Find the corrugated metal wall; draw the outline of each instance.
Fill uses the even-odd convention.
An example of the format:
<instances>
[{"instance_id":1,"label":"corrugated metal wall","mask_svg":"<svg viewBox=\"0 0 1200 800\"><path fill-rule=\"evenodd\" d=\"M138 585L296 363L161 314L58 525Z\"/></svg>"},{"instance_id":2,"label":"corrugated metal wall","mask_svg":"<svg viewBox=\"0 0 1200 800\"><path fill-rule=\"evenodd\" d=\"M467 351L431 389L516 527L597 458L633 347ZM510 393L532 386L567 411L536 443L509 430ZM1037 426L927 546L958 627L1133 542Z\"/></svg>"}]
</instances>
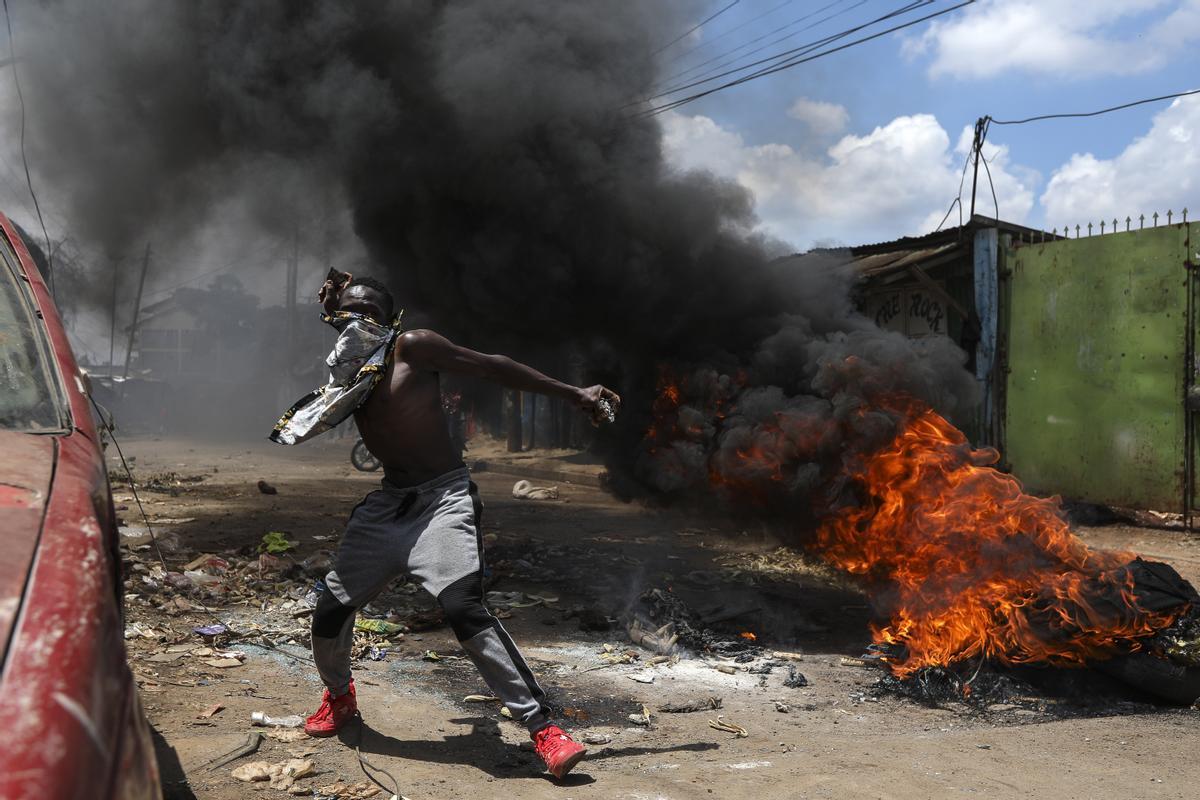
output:
<instances>
[{"instance_id":1,"label":"corrugated metal wall","mask_svg":"<svg viewBox=\"0 0 1200 800\"><path fill-rule=\"evenodd\" d=\"M1033 490L1109 505L1186 512L1191 502L1193 436L1185 400L1194 380L1194 279L1189 263L1200 260L1192 251L1189 224L1047 243L1009 245L1002 254L1002 340L1007 362L1003 454L1014 474Z\"/></svg>"}]
</instances>

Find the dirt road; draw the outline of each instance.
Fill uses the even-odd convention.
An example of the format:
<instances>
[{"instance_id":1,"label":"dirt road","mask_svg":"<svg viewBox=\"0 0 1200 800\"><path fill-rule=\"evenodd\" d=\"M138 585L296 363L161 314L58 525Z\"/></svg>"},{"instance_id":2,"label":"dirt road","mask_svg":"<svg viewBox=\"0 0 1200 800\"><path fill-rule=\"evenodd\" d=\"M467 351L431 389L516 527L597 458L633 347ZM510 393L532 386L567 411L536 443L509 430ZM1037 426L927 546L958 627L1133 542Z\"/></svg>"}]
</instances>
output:
<instances>
[{"instance_id":1,"label":"dirt road","mask_svg":"<svg viewBox=\"0 0 1200 800\"><path fill-rule=\"evenodd\" d=\"M322 691L303 645L303 590L311 580L296 567L228 592L205 612L184 593L157 589L143 579L157 561L151 549L135 550L127 598L129 656L157 735L168 798L289 797L286 791L234 780L230 769L251 760L311 759L318 774L297 782L297 791L365 781L353 747L393 775L407 798L855 798L1192 798L1200 781L1198 712L1137 703L1033 695L975 710L962 705L934 709L872 690L880 672L848 662L868 639L864 600L855 590L783 550L760 531L616 501L595 487L561 484L559 501L514 500L512 474L477 473L484 501L494 591L512 593L506 623L575 733L607 738L566 782L558 785L543 774L521 727L501 716L498 703L464 703L466 695L487 693L468 661L462 660L449 630L434 621L433 604L404 583L378 606L394 602L402 617L432 625L393 641L379 662L365 657L355 666L365 726L335 740L264 741L256 754L211 771L203 765L245 741L251 711L307 715ZM123 443L141 483L160 478L141 494L173 572L207 552L234 564L255 560L262 535L275 530L296 544L280 564L292 564L333 548L348 511L379 479L349 467L349 439L287 449L268 444L133 440ZM730 633L755 633L767 650L802 653L802 661L778 662L768 675L750 673L746 664L696 656L652 666L645 651L632 663L609 664L632 647L621 631L584 631L653 587L670 591L703 614L721 617ZM1200 580L1200 546L1182 534L1118 527L1081 531L1090 544L1135 549L1173 564L1189 579ZM211 647L245 652L241 666L213 666L221 658L192 629L219 621L242 634L264 629L277 648L261 647L253 636L217 639ZM114 488L128 543L137 548L140 519L127 487ZM660 714L657 706L711 696L722 698L720 711ZM746 730L744 738L709 726L718 714ZM649 728L628 722L645 704L652 712ZM809 681L803 688L783 686L797 669ZM278 491L264 495L255 484L261 479Z\"/></svg>"}]
</instances>

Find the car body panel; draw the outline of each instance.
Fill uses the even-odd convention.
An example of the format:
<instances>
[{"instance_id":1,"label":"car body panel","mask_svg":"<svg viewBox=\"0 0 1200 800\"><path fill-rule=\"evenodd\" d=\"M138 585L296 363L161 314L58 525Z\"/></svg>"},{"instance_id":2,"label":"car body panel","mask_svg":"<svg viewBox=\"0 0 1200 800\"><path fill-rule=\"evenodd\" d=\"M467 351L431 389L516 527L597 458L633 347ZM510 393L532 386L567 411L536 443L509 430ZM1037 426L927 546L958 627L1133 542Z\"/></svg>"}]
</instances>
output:
<instances>
[{"instance_id":1,"label":"car body panel","mask_svg":"<svg viewBox=\"0 0 1200 800\"><path fill-rule=\"evenodd\" d=\"M6 699L6 738L0 753L0 796L6 800L80 798L161 798L151 741L124 650L116 527L104 460L84 384L53 301L17 230L0 214L0 232L14 250L54 354L56 373L70 412L70 429L49 433L14 433L0 437L1 483L9 478L11 514L32 513L35 493L44 493L39 527L26 515L18 539L27 547L31 538L36 544L31 563L26 557L27 575L0 676L0 695Z\"/></svg>"},{"instance_id":2,"label":"car body panel","mask_svg":"<svg viewBox=\"0 0 1200 800\"><path fill-rule=\"evenodd\" d=\"M4 662L13 627L39 538L44 510L49 495L52 470L55 458L55 443L53 438L0 430L0 451L5 457L0 460L0 531L4 532L4 558L0 559L0 666Z\"/></svg>"}]
</instances>

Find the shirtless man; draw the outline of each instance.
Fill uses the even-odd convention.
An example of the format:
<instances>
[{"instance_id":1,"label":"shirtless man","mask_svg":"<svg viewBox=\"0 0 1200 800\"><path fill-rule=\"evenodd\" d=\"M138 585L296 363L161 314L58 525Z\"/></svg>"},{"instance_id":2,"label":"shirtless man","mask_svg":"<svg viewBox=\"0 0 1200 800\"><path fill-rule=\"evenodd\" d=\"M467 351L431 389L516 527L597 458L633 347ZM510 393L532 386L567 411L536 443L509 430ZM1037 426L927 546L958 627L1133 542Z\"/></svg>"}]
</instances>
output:
<instances>
[{"instance_id":1,"label":"shirtless man","mask_svg":"<svg viewBox=\"0 0 1200 800\"><path fill-rule=\"evenodd\" d=\"M583 388L570 386L504 356L483 354L456 345L431 330L415 330L398 336L385 372L354 416L366 446L384 465L382 488L369 494L353 511L312 619L312 646L317 667L326 688L320 708L306 720L305 730L312 736L331 736L358 713L350 665L355 612L399 575L410 572L437 598L459 642L491 689L529 730L537 752L556 779L566 775L587 752L551 721L545 695L508 633L483 605L479 519L482 505L459 454L452 445L442 407L438 374L448 372L480 377L507 387L567 399L586 413L599 414L602 399L616 409L619 396L600 385ZM385 325L393 318L393 299L385 286L369 278L350 279L348 275L341 281L328 280L318 296L326 311L359 313Z\"/></svg>"}]
</instances>

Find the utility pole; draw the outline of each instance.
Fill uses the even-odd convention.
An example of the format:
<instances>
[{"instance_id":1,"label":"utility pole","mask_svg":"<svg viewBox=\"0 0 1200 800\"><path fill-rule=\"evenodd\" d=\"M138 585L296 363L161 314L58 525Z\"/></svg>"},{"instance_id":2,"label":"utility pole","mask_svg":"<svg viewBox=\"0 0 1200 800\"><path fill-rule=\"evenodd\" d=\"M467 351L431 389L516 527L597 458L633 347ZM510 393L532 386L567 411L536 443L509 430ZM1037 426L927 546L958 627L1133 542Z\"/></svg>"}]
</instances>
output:
<instances>
[{"instance_id":1,"label":"utility pole","mask_svg":"<svg viewBox=\"0 0 1200 800\"><path fill-rule=\"evenodd\" d=\"M123 371L123 380L127 378L129 370L132 351L140 314L140 306L145 281L150 261L151 248L149 242L146 243L140 276L136 294L133 318L129 333Z\"/></svg>"},{"instance_id":2,"label":"utility pole","mask_svg":"<svg viewBox=\"0 0 1200 800\"><path fill-rule=\"evenodd\" d=\"M507 423L507 452L521 452L523 448L522 409L522 392L517 390L511 390L507 392L510 400Z\"/></svg>"}]
</instances>

